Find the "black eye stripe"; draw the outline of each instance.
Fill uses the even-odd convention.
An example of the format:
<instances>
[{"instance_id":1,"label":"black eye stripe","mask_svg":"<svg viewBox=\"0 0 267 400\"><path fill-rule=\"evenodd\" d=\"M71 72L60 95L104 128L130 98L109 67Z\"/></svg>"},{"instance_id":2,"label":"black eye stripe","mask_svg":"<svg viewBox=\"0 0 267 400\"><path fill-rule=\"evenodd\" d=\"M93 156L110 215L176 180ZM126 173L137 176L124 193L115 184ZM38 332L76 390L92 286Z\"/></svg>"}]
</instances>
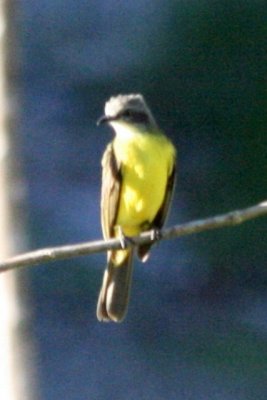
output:
<instances>
[{"instance_id":1,"label":"black eye stripe","mask_svg":"<svg viewBox=\"0 0 267 400\"><path fill-rule=\"evenodd\" d=\"M126 118L131 120L132 122L139 123L144 123L148 122L148 116L146 113L132 110L125 110L121 115L120 117L122 118L126 117Z\"/></svg>"}]
</instances>

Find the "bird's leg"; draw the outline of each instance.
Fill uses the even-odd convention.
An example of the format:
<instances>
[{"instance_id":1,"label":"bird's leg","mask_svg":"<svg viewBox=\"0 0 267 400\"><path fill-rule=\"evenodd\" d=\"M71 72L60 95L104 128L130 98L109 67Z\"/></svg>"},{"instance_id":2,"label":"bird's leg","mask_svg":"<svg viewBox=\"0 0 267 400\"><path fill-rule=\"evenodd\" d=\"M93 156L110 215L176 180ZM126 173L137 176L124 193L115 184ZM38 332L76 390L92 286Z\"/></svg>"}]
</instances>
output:
<instances>
[{"instance_id":1,"label":"bird's leg","mask_svg":"<svg viewBox=\"0 0 267 400\"><path fill-rule=\"evenodd\" d=\"M123 231L121 226L119 225L116 226L116 231L117 235L116 235L120 242L121 246L123 250L127 248L127 244L131 244L131 245L135 244L133 239L125 235Z\"/></svg>"},{"instance_id":2,"label":"bird's leg","mask_svg":"<svg viewBox=\"0 0 267 400\"><path fill-rule=\"evenodd\" d=\"M152 242L156 242L161 240L162 238L162 234L160 229L158 228L153 228L151 231L151 235L150 237Z\"/></svg>"},{"instance_id":3,"label":"bird's leg","mask_svg":"<svg viewBox=\"0 0 267 400\"><path fill-rule=\"evenodd\" d=\"M156 242L162 239L162 234L160 228L154 227L152 226L151 228L151 224L147 221L141 225L141 231L143 232L150 231L150 238L151 242Z\"/></svg>"}]
</instances>

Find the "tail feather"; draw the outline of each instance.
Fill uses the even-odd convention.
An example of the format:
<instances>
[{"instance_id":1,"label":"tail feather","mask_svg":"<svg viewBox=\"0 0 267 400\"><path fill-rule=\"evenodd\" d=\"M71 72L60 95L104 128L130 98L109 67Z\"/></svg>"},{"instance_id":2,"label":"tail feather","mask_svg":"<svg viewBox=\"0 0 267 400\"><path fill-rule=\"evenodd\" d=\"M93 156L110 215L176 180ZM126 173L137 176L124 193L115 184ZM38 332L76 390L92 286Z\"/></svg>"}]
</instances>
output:
<instances>
[{"instance_id":1,"label":"tail feather","mask_svg":"<svg viewBox=\"0 0 267 400\"><path fill-rule=\"evenodd\" d=\"M97 307L97 317L99 321L110 321L121 322L124 318L127 312L128 305L131 285L132 271L132 261L133 251L128 249L126 255L120 263L120 264L114 262L111 252L108 258L108 264L104 274L102 286L99 296Z\"/></svg>"},{"instance_id":2,"label":"tail feather","mask_svg":"<svg viewBox=\"0 0 267 400\"><path fill-rule=\"evenodd\" d=\"M137 248L137 253L138 257L142 262L146 262L148 259L150 254L149 254L151 247L153 244L154 243L150 243L148 244L142 245Z\"/></svg>"}]
</instances>

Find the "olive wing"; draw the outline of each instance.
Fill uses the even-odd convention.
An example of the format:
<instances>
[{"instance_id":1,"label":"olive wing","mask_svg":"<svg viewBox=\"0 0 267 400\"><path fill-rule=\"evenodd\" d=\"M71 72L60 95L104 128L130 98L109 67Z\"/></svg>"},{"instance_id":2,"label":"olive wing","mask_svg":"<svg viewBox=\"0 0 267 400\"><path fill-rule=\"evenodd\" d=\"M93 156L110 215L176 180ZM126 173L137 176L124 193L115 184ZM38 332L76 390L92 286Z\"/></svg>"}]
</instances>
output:
<instances>
[{"instance_id":1,"label":"olive wing","mask_svg":"<svg viewBox=\"0 0 267 400\"><path fill-rule=\"evenodd\" d=\"M170 207L175 186L176 174L176 166L174 163L171 173L168 178L166 190L164 199L162 205L159 210L153 222L152 223L152 228L156 228L161 229L167 218Z\"/></svg>"},{"instance_id":2,"label":"olive wing","mask_svg":"<svg viewBox=\"0 0 267 400\"><path fill-rule=\"evenodd\" d=\"M122 178L120 168L116 159L112 143L107 146L102 159L102 180L101 203L101 221L103 234L105 239L110 238L114 236L114 229L118 212L120 198L121 186Z\"/></svg>"},{"instance_id":3,"label":"olive wing","mask_svg":"<svg viewBox=\"0 0 267 400\"><path fill-rule=\"evenodd\" d=\"M154 219L150 224L149 229L161 229L167 218L168 212L169 211L175 186L176 176L176 165L174 161L172 170L168 178L165 195L164 199L160 208ZM145 262L149 256L149 252L151 247L154 243L150 243L138 247L137 253L140 260Z\"/></svg>"}]
</instances>

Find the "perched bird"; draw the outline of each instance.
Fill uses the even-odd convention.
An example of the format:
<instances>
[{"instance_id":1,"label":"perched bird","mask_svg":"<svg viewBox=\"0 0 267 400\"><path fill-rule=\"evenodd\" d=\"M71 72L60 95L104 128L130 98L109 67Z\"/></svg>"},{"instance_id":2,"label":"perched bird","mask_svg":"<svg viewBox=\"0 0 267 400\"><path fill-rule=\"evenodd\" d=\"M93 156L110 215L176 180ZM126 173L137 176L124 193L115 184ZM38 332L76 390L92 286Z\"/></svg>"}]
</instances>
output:
<instances>
[{"instance_id":1,"label":"perched bird","mask_svg":"<svg viewBox=\"0 0 267 400\"><path fill-rule=\"evenodd\" d=\"M112 97L105 105L105 115L99 119L98 124L107 123L115 130L115 137L105 150L102 161L102 179L101 212L102 231L105 239L136 236L145 231L153 229L159 230L164 223L170 204L174 187L176 166L176 151L172 143L159 128L141 93ZM104 274L102 286L99 296L97 308L97 318L101 321L112 321L119 322L123 320L126 314L129 300L132 272L133 248L108 251L107 258L107 266ZM148 259L151 243L137 247L137 255L143 263Z\"/></svg>"}]
</instances>

